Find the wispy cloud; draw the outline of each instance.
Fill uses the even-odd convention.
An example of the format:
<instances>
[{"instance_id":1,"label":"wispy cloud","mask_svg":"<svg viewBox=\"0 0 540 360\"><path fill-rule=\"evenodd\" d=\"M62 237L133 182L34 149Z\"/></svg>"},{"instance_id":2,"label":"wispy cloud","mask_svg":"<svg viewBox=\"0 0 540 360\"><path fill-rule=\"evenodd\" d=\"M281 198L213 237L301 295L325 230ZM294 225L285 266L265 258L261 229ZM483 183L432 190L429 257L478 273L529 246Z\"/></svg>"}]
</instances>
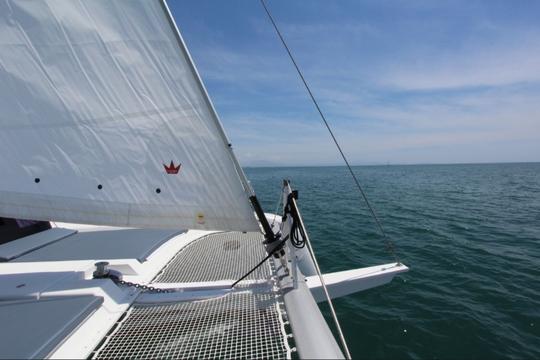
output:
<instances>
[{"instance_id":1,"label":"wispy cloud","mask_svg":"<svg viewBox=\"0 0 540 360\"><path fill-rule=\"evenodd\" d=\"M205 78L211 81L215 81L226 82L236 84L240 82L245 83L251 83L255 82L259 84L265 82L274 81L279 72L273 72L273 56L255 54L247 52L240 52L220 47L203 47L198 50L201 60L200 64L205 70L204 74Z\"/></svg>"},{"instance_id":2,"label":"wispy cloud","mask_svg":"<svg viewBox=\"0 0 540 360\"><path fill-rule=\"evenodd\" d=\"M540 161L540 24L532 14L537 10L534 1L517 9L511 4L493 5L488 1L441 4L431 2L363 3L345 2L312 2L302 5L276 2L272 3L275 15L306 76L345 149L354 163L384 163L516 161ZM239 2L237 8L223 7L215 11L216 18L203 24L194 22L195 33L188 32L191 17L183 16L193 53L243 165L339 164L341 160L272 29L258 7ZM224 24L222 12L235 19Z\"/></svg>"},{"instance_id":3,"label":"wispy cloud","mask_svg":"<svg viewBox=\"0 0 540 360\"><path fill-rule=\"evenodd\" d=\"M499 43L493 44L487 44L474 42L466 45L461 49L450 52L438 47L433 49L429 54L411 56L404 62L395 62L387 64L386 71L380 79L380 85L406 90L431 90L452 89L470 87L501 86L522 83L540 82L540 44L538 40L540 36L540 32L525 33L519 32L513 32L512 36L508 36Z\"/></svg>"}]
</instances>

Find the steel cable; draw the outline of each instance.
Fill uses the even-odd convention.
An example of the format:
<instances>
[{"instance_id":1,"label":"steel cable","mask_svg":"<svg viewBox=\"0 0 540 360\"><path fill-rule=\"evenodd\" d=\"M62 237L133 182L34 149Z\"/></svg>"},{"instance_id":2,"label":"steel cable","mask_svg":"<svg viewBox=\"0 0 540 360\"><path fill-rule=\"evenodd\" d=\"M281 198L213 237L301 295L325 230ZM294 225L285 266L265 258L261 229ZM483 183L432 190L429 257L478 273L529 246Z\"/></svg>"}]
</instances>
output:
<instances>
[{"instance_id":1,"label":"steel cable","mask_svg":"<svg viewBox=\"0 0 540 360\"><path fill-rule=\"evenodd\" d=\"M346 165L350 173L357 188L361 194L371 214L383 237L387 249L394 258L397 263L400 264L400 260L395 250L393 242L388 237L368 198L350 165L330 126L318 104L309 86L289 48L270 12L266 5L264 0L260 0L261 3L286 51L305 87L309 95L321 118L330 134Z\"/></svg>"}]
</instances>

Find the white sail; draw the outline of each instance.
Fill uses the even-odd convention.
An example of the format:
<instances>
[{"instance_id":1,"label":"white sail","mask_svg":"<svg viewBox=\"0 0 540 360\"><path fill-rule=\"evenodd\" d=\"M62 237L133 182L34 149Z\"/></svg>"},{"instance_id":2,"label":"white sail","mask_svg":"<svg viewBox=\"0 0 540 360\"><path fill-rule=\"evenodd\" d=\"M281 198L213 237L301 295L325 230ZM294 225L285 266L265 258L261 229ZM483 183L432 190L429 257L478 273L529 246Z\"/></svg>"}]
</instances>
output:
<instances>
[{"instance_id":1,"label":"white sail","mask_svg":"<svg viewBox=\"0 0 540 360\"><path fill-rule=\"evenodd\" d=\"M230 230L259 230L248 200L248 185L224 134L216 114L164 2L156 0L35 0L31 1L0 1L0 216L122 226L192 228Z\"/></svg>"}]
</instances>

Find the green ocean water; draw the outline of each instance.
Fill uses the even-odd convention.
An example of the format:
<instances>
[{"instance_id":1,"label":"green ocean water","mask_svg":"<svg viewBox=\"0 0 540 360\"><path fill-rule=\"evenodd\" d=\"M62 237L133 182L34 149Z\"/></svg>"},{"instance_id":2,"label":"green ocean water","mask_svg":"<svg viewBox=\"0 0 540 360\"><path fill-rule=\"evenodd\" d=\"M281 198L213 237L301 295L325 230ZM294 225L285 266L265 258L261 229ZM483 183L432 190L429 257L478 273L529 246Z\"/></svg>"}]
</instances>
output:
<instances>
[{"instance_id":1,"label":"green ocean water","mask_svg":"<svg viewBox=\"0 0 540 360\"><path fill-rule=\"evenodd\" d=\"M402 262L411 267L409 272L396 278L390 284L336 300L335 305L353 357L371 359L540 359L540 163L517 164L368 166L354 168L387 232L395 244ZM331 272L392 262L392 258L386 251L381 238L345 167L306 167L302 168L247 168L246 172L266 211L274 213L283 178L289 179L300 194L299 205L323 272Z\"/></svg>"}]
</instances>

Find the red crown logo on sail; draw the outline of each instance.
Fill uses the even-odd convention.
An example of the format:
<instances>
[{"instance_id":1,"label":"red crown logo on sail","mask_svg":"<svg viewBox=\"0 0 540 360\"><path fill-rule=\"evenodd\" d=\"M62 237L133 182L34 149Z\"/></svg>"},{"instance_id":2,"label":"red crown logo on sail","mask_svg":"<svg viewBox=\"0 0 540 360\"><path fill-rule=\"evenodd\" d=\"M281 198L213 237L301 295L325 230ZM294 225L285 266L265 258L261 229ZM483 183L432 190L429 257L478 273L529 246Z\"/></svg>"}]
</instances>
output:
<instances>
[{"instance_id":1,"label":"red crown logo on sail","mask_svg":"<svg viewBox=\"0 0 540 360\"><path fill-rule=\"evenodd\" d=\"M167 174L178 174L179 171L181 167L181 164L178 164L178 166L175 166L173 161L171 159L170 165L168 166L164 164L163 165Z\"/></svg>"}]
</instances>

